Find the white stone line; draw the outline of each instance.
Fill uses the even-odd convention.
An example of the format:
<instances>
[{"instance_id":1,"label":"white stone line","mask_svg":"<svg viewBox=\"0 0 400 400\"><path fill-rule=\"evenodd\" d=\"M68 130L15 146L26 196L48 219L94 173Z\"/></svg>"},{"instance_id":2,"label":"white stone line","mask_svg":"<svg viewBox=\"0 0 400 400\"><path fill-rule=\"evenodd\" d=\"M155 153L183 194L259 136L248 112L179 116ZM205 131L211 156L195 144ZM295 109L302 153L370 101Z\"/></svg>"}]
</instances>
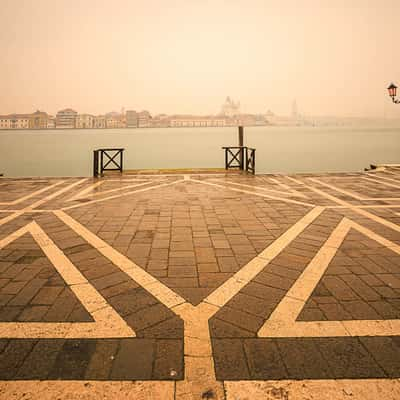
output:
<instances>
[{"instance_id":1,"label":"white stone line","mask_svg":"<svg viewBox=\"0 0 400 400\"><path fill-rule=\"evenodd\" d=\"M174 292L140 267L128 258L116 250L103 240L82 225L63 211L59 210L54 212L56 216L92 246L107 258L121 270L125 273L152 295L169 308L172 308L178 305L186 302L187 301Z\"/></svg>"},{"instance_id":2,"label":"white stone line","mask_svg":"<svg viewBox=\"0 0 400 400\"><path fill-rule=\"evenodd\" d=\"M0 175L0 186L5 185L11 182L19 182L38 183L48 183L48 180L44 179L20 179L17 177L1 177ZM50 177L53 178L55 177Z\"/></svg>"},{"instance_id":3,"label":"white stone line","mask_svg":"<svg viewBox=\"0 0 400 400\"><path fill-rule=\"evenodd\" d=\"M383 198L382 197L374 198L369 197L365 198L358 195L353 192L350 192L342 190L331 184L328 184L324 182L318 180L318 182L334 190L350 196L362 201L380 201L400 200L400 198L393 197ZM298 184L305 186L307 186L307 184L295 178L288 176L286 178ZM358 205L354 207L358 207L361 208L366 207L364 208L373 207L384 207L386 206L362 205ZM328 208L337 208L337 206L325 206ZM314 181L318 178L305 178L307 179L314 180ZM354 176L350 178L354 179Z\"/></svg>"},{"instance_id":4,"label":"white stone line","mask_svg":"<svg viewBox=\"0 0 400 400\"><path fill-rule=\"evenodd\" d=\"M289 192L293 193L294 195L299 197L308 198L306 195L292 188L291 186L284 183L275 178L270 177L269 179L276 184Z\"/></svg>"},{"instance_id":5,"label":"white stone line","mask_svg":"<svg viewBox=\"0 0 400 400\"><path fill-rule=\"evenodd\" d=\"M74 201L82 197L86 194L92 191L96 188L105 183L105 181L100 181L92 184L88 187L80 191L67 200L68 201Z\"/></svg>"},{"instance_id":6,"label":"white stone line","mask_svg":"<svg viewBox=\"0 0 400 400\"><path fill-rule=\"evenodd\" d=\"M83 203L73 205L60 208L62 209L60 210L68 210L93 204L106 201L115 199L134 194L156 189L163 187L170 186L183 182L183 178L182 180L179 180L168 183L160 184L150 187L133 191L128 192L99 199L95 200L93 200Z\"/></svg>"},{"instance_id":7,"label":"white stone line","mask_svg":"<svg viewBox=\"0 0 400 400\"><path fill-rule=\"evenodd\" d=\"M330 184L319 180L315 178L309 178L307 179L313 182L318 183L327 187L337 192L341 193L345 195L361 201L371 200L373 199L369 198L362 197L356 193L341 189L336 186Z\"/></svg>"},{"instance_id":8,"label":"white stone line","mask_svg":"<svg viewBox=\"0 0 400 400\"><path fill-rule=\"evenodd\" d=\"M277 256L306 228L324 211L324 207L317 206L313 209L302 218L279 237L258 255L243 267L224 283L202 301L221 308L258 274Z\"/></svg>"},{"instance_id":9,"label":"white stone line","mask_svg":"<svg viewBox=\"0 0 400 400\"><path fill-rule=\"evenodd\" d=\"M203 181L191 178L190 181L198 183L208 185L221 188L227 190L235 191L243 193L271 199L275 200L279 200L284 202L313 207L316 205L312 204L295 200L274 196L269 195L261 193L253 192L242 189L234 188L227 185L222 185L210 182Z\"/></svg>"},{"instance_id":10,"label":"white stone line","mask_svg":"<svg viewBox=\"0 0 400 400\"><path fill-rule=\"evenodd\" d=\"M222 383L217 381L215 375L214 361L212 355L212 349L208 322L211 317L232 298L252 279L303 230L322 213L324 207L316 207L289 229L262 252L212 293L198 305L194 307L187 303L179 305L173 309L184 321L185 375L185 380L177 382L176 399L187 399L187 393L192 395L188 399L196 398L200 399L203 392L210 387L214 390L216 399L224 399L224 392Z\"/></svg>"},{"instance_id":11,"label":"white stone line","mask_svg":"<svg viewBox=\"0 0 400 400\"><path fill-rule=\"evenodd\" d=\"M81 380L19 380L17 381L0 381L0 400L19 400L23 399L30 400L86 400L90 399L113 400L175 400L175 381L159 381L155 380L147 381L105 381L93 380L89 381Z\"/></svg>"},{"instance_id":12,"label":"white stone line","mask_svg":"<svg viewBox=\"0 0 400 400\"><path fill-rule=\"evenodd\" d=\"M101 178L99 178L103 181L108 183L109 182L117 182L121 183L130 182L138 182L148 180L148 178L144 176L143 176L140 178L126 178L122 176L121 177L120 179L110 179L106 176ZM150 179L150 176L149 177Z\"/></svg>"},{"instance_id":13,"label":"white stone line","mask_svg":"<svg viewBox=\"0 0 400 400\"><path fill-rule=\"evenodd\" d=\"M364 208L381 209L380 208L384 209L399 208L400 208L400 204L396 204L392 205L390 204L386 204L388 205L355 205L351 208L363 209ZM349 207L342 205L337 205L335 206L324 206L328 209L344 209Z\"/></svg>"},{"instance_id":14,"label":"white stone line","mask_svg":"<svg viewBox=\"0 0 400 400\"><path fill-rule=\"evenodd\" d=\"M5 338L102 338L125 337L134 337L135 333L107 302L101 295L86 279L40 227L37 223L33 221L4 239L0 241L0 250L26 233L31 234L34 239L66 283L93 318L95 322L6 322L0 322L0 337Z\"/></svg>"},{"instance_id":15,"label":"white stone line","mask_svg":"<svg viewBox=\"0 0 400 400\"><path fill-rule=\"evenodd\" d=\"M325 273L332 259L343 242L350 229L354 229L400 255L400 246L390 241L370 230L344 217L328 239L295 282L258 332L258 337L304 337L357 336L387 336L400 335L400 320L362 320L340 321L296 321L304 306Z\"/></svg>"},{"instance_id":16,"label":"white stone line","mask_svg":"<svg viewBox=\"0 0 400 400\"><path fill-rule=\"evenodd\" d=\"M304 182L301 181L297 179L290 176L287 176L286 178L297 184L305 186L303 185L305 185Z\"/></svg>"},{"instance_id":17,"label":"white stone line","mask_svg":"<svg viewBox=\"0 0 400 400\"><path fill-rule=\"evenodd\" d=\"M361 215L362 215L372 220L388 227L400 233L400 226L393 223L364 210L349 203L332 195L325 192L312 186L305 185L310 189L324 197L329 199L336 203L346 207ZM324 184L316 179L313 179L314 182Z\"/></svg>"},{"instance_id":18,"label":"white stone line","mask_svg":"<svg viewBox=\"0 0 400 400\"><path fill-rule=\"evenodd\" d=\"M396 175L394 176L400 177L400 174L395 172L388 169L384 169L382 172L389 173L387 174Z\"/></svg>"},{"instance_id":19,"label":"white stone line","mask_svg":"<svg viewBox=\"0 0 400 400\"><path fill-rule=\"evenodd\" d=\"M400 396L400 380L385 378L374 379L368 378L360 379L333 379L279 380L246 380L224 381L225 394L222 400L306 400L398 400ZM91 399L114 400L126 399L145 400L181 400L175 393L176 382L151 380L145 381L101 381L69 380L27 380L9 381L0 381L0 400L20 399L39 400L67 399L72 400ZM191 393L187 394L190 400Z\"/></svg>"},{"instance_id":20,"label":"white stone line","mask_svg":"<svg viewBox=\"0 0 400 400\"><path fill-rule=\"evenodd\" d=\"M342 243L350 228L349 222L345 217L334 230L324 245L320 249L299 277L287 292L283 298L259 331L258 336L265 336L268 332L269 325L274 322L279 322L286 325L294 323L311 294L326 271L330 262L336 253Z\"/></svg>"},{"instance_id":21,"label":"white stone line","mask_svg":"<svg viewBox=\"0 0 400 400\"><path fill-rule=\"evenodd\" d=\"M400 189L400 182L399 182L396 184L388 182L381 180L382 179L386 179L388 178L384 178L380 177L380 179L365 177L363 179L368 181L371 182L380 184L386 186L395 188Z\"/></svg>"},{"instance_id":22,"label":"white stone line","mask_svg":"<svg viewBox=\"0 0 400 400\"><path fill-rule=\"evenodd\" d=\"M394 183L400 184L400 179L395 179L385 176L380 175L376 175L374 176L380 179ZM372 174L371 176L373 176Z\"/></svg>"},{"instance_id":23,"label":"white stone line","mask_svg":"<svg viewBox=\"0 0 400 400\"><path fill-rule=\"evenodd\" d=\"M232 381L225 381L224 384L226 392L226 400L319 400L396 400L400 399L400 383L399 379L386 379L326 379L304 380L270 380L264 381L260 380Z\"/></svg>"},{"instance_id":24,"label":"white stone line","mask_svg":"<svg viewBox=\"0 0 400 400\"><path fill-rule=\"evenodd\" d=\"M184 323L185 367L185 379L176 383L177 399L185 399L188 393L193 394L194 398L201 398L201 394L209 388L213 388L217 399L223 399L223 384L216 380L208 321L215 313L260 271L292 240L323 212L324 207L316 207L271 244L258 256L238 272L229 280L215 291L198 305L194 306L149 274L69 216L64 211L55 211L55 215L140 285L146 290L183 319Z\"/></svg>"},{"instance_id":25,"label":"white stone line","mask_svg":"<svg viewBox=\"0 0 400 400\"><path fill-rule=\"evenodd\" d=\"M14 213L1 219L0 220L0 226L5 224L14 219L27 212L29 212L43 204L57 197L71 189L76 186L81 184L87 180L89 178L84 178L65 187L56 192L53 193L43 198L24 208L20 210L15 211Z\"/></svg>"},{"instance_id":26,"label":"white stone line","mask_svg":"<svg viewBox=\"0 0 400 400\"><path fill-rule=\"evenodd\" d=\"M63 181L59 181L54 184L43 188L33 192L27 195L17 199L13 201L7 202L0 202L0 205L15 205L20 203L30 198L38 195L55 187L65 182Z\"/></svg>"},{"instance_id":27,"label":"white stone line","mask_svg":"<svg viewBox=\"0 0 400 400\"><path fill-rule=\"evenodd\" d=\"M123 187L120 187L103 191L92 193L89 196L92 198L101 196L107 194L129 189L146 185L153 183L154 182L148 181L144 182L137 183ZM106 183L106 181L102 181L94 184L88 188L85 189L72 198L67 201L74 201L83 197L88 193L97 187L101 184Z\"/></svg>"},{"instance_id":28,"label":"white stone line","mask_svg":"<svg viewBox=\"0 0 400 400\"><path fill-rule=\"evenodd\" d=\"M52 212L55 210L47 209L37 209L33 210L30 210L27 212L32 213L43 213ZM12 213L18 212L21 210L17 209L2 209L4 210L0 210L0 214L1 212Z\"/></svg>"},{"instance_id":29,"label":"white stone line","mask_svg":"<svg viewBox=\"0 0 400 400\"><path fill-rule=\"evenodd\" d=\"M88 178L84 178L71 184L63 188L58 191L51 194L43 198L32 204L27 208L32 209L33 209L38 207L43 204L57 197L66 192L67 192L75 187L80 185L88 180Z\"/></svg>"},{"instance_id":30,"label":"white stone line","mask_svg":"<svg viewBox=\"0 0 400 400\"><path fill-rule=\"evenodd\" d=\"M333 190L349 196L361 201L385 201L396 200L400 200L400 197L363 197L353 192L347 191L337 187L333 185L319 180L320 179L314 178L307 178L311 181L316 182ZM364 177L362 179L368 180L368 178ZM374 182L377 183L382 183L380 182Z\"/></svg>"},{"instance_id":31,"label":"white stone line","mask_svg":"<svg viewBox=\"0 0 400 400\"><path fill-rule=\"evenodd\" d=\"M264 191L265 192L272 192L271 196L277 195L291 197L289 196L301 197L305 198L305 196L304 195L298 196L299 195L293 193L293 191L288 191L284 192L272 189L270 189L258 186L251 185L229 181L219 179L215 178L216 179L212 179L208 180L211 181L223 183L231 185L235 185L238 186L251 188Z\"/></svg>"},{"instance_id":32,"label":"white stone line","mask_svg":"<svg viewBox=\"0 0 400 400\"><path fill-rule=\"evenodd\" d=\"M116 250L62 211L55 211L55 215L108 259L147 291L184 320L185 372L185 379L176 383L176 399L190 399L189 395L200 399L205 390L212 388L216 396L213 398L222 400L224 395L222 383L217 381L215 376L208 322L209 316L216 312L216 307L209 304L202 303L196 307L190 304L184 299Z\"/></svg>"}]
</instances>

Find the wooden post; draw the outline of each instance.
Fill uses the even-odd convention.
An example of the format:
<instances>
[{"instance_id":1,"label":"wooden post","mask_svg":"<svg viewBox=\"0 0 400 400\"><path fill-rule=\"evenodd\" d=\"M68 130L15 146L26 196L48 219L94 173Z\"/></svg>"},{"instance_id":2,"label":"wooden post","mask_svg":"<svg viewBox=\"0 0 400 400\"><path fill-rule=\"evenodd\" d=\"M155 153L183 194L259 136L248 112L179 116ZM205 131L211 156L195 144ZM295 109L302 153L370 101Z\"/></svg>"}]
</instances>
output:
<instances>
[{"instance_id":1,"label":"wooden post","mask_svg":"<svg viewBox=\"0 0 400 400\"><path fill-rule=\"evenodd\" d=\"M244 168L244 153L243 148L244 144L243 135L243 126L238 126L238 146L241 147L240 156L240 169L243 170Z\"/></svg>"},{"instance_id":2,"label":"wooden post","mask_svg":"<svg viewBox=\"0 0 400 400\"><path fill-rule=\"evenodd\" d=\"M98 150L94 150L93 153L93 175L94 177L98 177Z\"/></svg>"}]
</instances>

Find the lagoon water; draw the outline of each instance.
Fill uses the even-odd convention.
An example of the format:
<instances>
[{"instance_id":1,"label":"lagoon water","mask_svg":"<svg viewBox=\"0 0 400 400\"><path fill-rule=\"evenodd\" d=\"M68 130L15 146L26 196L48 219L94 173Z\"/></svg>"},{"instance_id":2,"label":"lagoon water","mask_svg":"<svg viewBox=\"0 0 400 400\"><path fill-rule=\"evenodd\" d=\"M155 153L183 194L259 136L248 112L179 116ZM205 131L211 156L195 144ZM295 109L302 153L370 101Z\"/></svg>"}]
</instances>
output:
<instances>
[{"instance_id":1,"label":"lagoon water","mask_svg":"<svg viewBox=\"0 0 400 400\"><path fill-rule=\"evenodd\" d=\"M124 162L125 169L196 168L224 168L224 156L222 146L237 146L237 128L228 128L192 128L79 130L7 131L0 131L0 172L7 176L91 176L93 151L98 148L125 147ZM400 127L266 127L245 127L245 145L256 148L256 173L334 172L361 171L372 163L400 163Z\"/></svg>"}]
</instances>

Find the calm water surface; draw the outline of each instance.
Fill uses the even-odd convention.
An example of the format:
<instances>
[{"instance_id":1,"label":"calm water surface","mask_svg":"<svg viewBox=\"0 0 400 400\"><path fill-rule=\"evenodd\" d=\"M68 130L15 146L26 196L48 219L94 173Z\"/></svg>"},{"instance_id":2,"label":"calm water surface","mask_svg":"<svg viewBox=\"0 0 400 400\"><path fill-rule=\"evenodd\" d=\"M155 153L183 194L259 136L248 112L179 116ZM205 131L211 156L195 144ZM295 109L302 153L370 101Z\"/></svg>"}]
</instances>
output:
<instances>
[{"instance_id":1,"label":"calm water surface","mask_svg":"<svg viewBox=\"0 0 400 400\"><path fill-rule=\"evenodd\" d=\"M92 153L95 148L116 147L125 147L125 169L170 168L200 168L224 167L224 156L221 146L237 145L237 128L180 128L150 129L67 130L25 131L0 131L0 172L7 176L92 176ZM369 128L273 127L245 127L245 145L256 148L256 168L258 173L275 173L349 171L360 171L372 163L400 163L400 128Z\"/></svg>"}]
</instances>

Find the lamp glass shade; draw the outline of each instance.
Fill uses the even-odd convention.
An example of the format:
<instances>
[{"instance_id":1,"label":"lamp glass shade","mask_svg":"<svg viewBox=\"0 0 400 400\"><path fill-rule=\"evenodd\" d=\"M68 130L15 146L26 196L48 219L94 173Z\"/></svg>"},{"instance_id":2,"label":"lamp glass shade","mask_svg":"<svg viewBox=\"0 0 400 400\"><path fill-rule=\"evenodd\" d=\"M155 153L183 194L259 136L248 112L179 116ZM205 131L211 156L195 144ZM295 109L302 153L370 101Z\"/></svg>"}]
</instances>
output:
<instances>
[{"instance_id":1,"label":"lamp glass shade","mask_svg":"<svg viewBox=\"0 0 400 400\"><path fill-rule=\"evenodd\" d=\"M397 90L397 86L392 83L388 88L389 94L389 96L394 97L396 97Z\"/></svg>"}]
</instances>

